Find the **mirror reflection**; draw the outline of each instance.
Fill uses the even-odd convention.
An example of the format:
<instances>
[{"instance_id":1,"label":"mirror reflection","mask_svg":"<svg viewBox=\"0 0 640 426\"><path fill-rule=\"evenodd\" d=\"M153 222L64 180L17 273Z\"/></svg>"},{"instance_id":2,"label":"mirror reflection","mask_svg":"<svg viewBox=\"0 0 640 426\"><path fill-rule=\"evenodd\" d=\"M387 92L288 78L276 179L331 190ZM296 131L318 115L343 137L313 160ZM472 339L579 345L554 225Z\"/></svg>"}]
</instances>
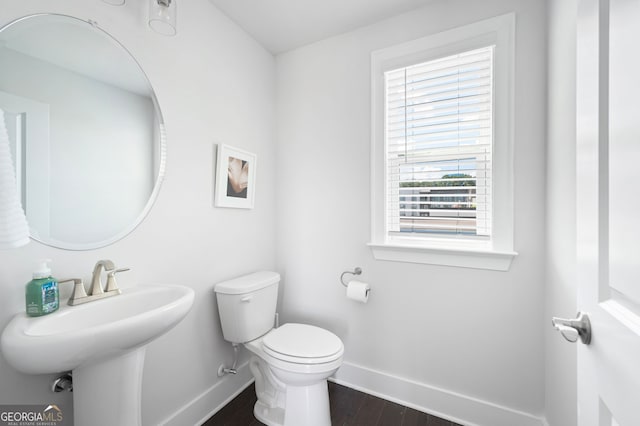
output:
<instances>
[{"instance_id":1,"label":"mirror reflection","mask_svg":"<svg viewBox=\"0 0 640 426\"><path fill-rule=\"evenodd\" d=\"M90 249L110 244L130 232L144 217L153 203L164 168L164 135L162 118L149 81L137 62L126 49L94 23L59 15L33 15L14 22L0 29L0 108L4 111L14 160L19 189L33 238L57 247L72 249Z\"/></svg>"}]
</instances>

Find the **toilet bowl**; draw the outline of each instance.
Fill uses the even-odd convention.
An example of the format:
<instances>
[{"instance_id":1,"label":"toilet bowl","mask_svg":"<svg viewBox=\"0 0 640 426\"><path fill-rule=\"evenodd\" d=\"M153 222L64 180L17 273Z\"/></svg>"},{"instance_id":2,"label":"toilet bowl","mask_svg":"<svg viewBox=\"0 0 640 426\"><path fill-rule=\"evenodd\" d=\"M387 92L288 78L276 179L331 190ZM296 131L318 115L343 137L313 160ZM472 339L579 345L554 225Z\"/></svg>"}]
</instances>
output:
<instances>
[{"instance_id":1,"label":"toilet bowl","mask_svg":"<svg viewBox=\"0 0 640 426\"><path fill-rule=\"evenodd\" d=\"M288 323L277 328L273 327L277 297L277 289L280 278L276 272L262 271L218 284L215 287L224 339L236 344L242 343L253 355L248 363L255 380L257 401L254 407L254 414L257 419L269 426L331 426L327 380L342 364L344 346L339 337L327 330L309 324Z\"/></svg>"},{"instance_id":2,"label":"toilet bowl","mask_svg":"<svg viewBox=\"0 0 640 426\"><path fill-rule=\"evenodd\" d=\"M288 323L250 342L245 343L245 347L254 355L249 363L256 382L256 392L258 400L254 408L254 414L258 420L268 425L288 425L323 426L331 425L327 384L326 379L336 372L341 365L344 348L338 337L324 329L304 324Z\"/></svg>"}]
</instances>

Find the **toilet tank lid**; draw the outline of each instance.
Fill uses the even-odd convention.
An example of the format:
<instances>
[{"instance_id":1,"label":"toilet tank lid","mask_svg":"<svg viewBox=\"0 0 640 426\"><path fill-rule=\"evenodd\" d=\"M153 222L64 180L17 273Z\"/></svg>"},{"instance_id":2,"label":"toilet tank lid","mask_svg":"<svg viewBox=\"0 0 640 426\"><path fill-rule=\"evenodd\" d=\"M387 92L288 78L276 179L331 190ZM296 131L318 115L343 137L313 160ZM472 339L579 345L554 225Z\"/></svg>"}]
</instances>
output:
<instances>
[{"instance_id":1,"label":"toilet tank lid","mask_svg":"<svg viewBox=\"0 0 640 426\"><path fill-rule=\"evenodd\" d=\"M280 281L280 277L279 273L271 271L259 271L254 273L238 277L237 278L221 282L215 285L214 290L216 293L225 294L243 294L255 291L277 283Z\"/></svg>"}]
</instances>

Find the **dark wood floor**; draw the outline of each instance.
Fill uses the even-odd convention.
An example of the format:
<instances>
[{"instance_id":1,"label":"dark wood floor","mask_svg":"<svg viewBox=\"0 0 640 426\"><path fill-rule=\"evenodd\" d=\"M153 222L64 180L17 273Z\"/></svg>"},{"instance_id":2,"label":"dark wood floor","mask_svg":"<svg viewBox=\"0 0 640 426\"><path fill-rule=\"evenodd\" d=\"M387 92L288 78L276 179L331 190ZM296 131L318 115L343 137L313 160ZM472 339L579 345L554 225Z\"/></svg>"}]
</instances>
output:
<instances>
[{"instance_id":1,"label":"dark wood floor","mask_svg":"<svg viewBox=\"0 0 640 426\"><path fill-rule=\"evenodd\" d=\"M461 426L455 423L432 416L413 409L360 392L344 386L329 382L329 392L332 426L339 426ZM253 417L253 409L256 399L254 386L251 385L216 414L204 423L204 426L259 426L264 425Z\"/></svg>"}]
</instances>

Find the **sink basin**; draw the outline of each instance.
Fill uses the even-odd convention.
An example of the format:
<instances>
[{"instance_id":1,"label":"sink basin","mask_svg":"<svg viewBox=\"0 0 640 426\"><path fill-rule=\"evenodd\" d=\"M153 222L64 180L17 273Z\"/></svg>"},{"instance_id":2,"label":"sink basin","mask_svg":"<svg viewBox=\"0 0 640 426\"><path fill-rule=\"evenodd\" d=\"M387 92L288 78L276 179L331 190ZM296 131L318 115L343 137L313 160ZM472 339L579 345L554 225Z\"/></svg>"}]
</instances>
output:
<instances>
[{"instance_id":1,"label":"sink basin","mask_svg":"<svg viewBox=\"0 0 640 426\"><path fill-rule=\"evenodd\" d=\"M122 294L77 306L69 306L61 304L61 308L54 313L40 317L29 317L24 313L16 315L4 330L1 342L3 354L10 365L19 371L30 374L53 373L72 370L100 359L117 356L147 343L168 331L181 321L191 308L194 298L193 289L182 286L147 285L122 290Z\"/></svg>"},{"instance_id":2,"label":"sink basin","mask_svg":"<svg viewBox=\"0 0 640 426\"><path fill-rule=\"evenodd\" d=\"M73 371L74 423L78 425L107 426L119 425L136 426L142 424L141 410L142 375L146 344L170 330L184 318L191 308L194 300L194 290L183 286L159 285L146 285L122 290L122 294L75 306L62 305L57 312L40 317L29 317L24 313L17 314L6 327L1 338L2 353L9 364L16 369L27 374L40 374Z\"/></svg>"}]
</instances>

